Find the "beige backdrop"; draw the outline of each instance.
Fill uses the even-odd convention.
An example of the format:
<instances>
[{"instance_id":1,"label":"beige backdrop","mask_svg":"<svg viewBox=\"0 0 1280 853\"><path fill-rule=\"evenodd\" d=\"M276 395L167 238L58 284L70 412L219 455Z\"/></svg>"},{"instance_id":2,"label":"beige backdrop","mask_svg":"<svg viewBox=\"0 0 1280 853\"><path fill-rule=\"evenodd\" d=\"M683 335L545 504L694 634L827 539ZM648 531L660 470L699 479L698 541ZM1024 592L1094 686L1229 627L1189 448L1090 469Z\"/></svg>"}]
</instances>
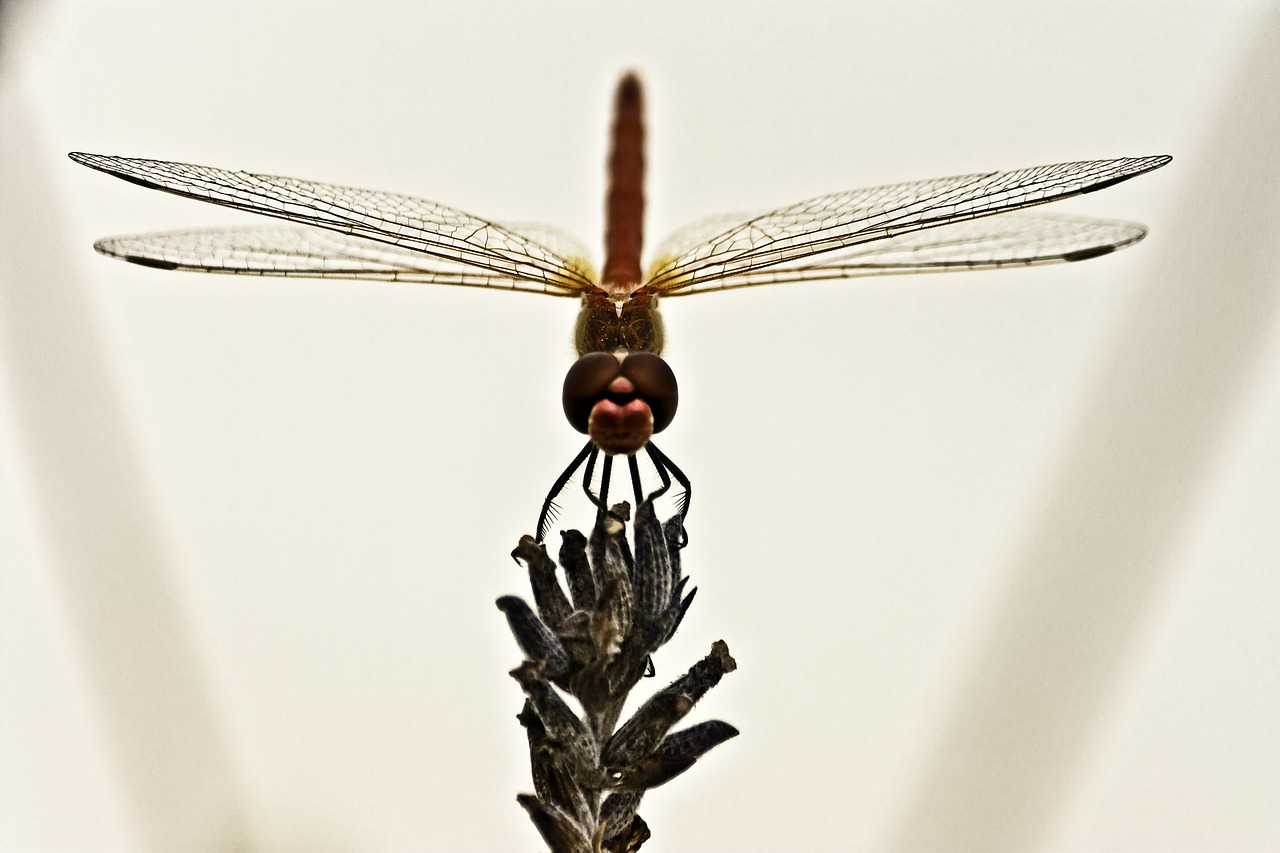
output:
<instances>
[{"instance_id":1,"label":"beige backdrop","mask_svg":"<svg viewBox=\"0 0 1280 853\"><path fill-rule=\"evenodd\" d=\"M1260 850L1280 847L1278 570L1280 189L1280 14L1274 2L890 4L51 2L9 8L0 63L0 848L529 851L540 844L513 796L530 787L511 668L520 658L492 601L525 585L507 554L580 439L562 421L556 395L570 352L571 301L443 288L244 280L159 272L101 259L89 246L104 234L243 222L234 214L117 182L70 163L70 149L176 159L408 192L498 219L548 221L598 243L608 98L620 70L640 69L650 98L650 236L707 213L769 206L861 185L1086 158L1170 153L1171 167L1061 208L1148 223L1150 238L1123 254L1061 268L796 286L668 301L669 357L683 383L682 411L662 445L696 482L686 564L701 592L677 639L657 660L660 684L723 637L741 665L689 718L723 717L744 733L646 801L651 850Z\"/></svg>"}]
</instances>

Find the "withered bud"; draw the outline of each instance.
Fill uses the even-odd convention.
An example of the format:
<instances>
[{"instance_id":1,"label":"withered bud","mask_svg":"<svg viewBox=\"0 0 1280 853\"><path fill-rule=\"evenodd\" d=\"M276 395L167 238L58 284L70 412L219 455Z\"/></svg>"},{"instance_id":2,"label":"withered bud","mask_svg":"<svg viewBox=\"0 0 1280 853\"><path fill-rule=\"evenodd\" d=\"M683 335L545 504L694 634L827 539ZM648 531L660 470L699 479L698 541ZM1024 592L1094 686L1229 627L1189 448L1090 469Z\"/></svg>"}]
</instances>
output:
<instances>
[{"instance_id":1,"label":"withered bud","mask_svg":"<svg viewBox=\"0 0 1280 853\"><path fill-rule=\"evenodd\" d=\"M523 600L515 596L502 596L496 603L506 616L513 634L522 651L531 659L545 661L548 676L555 678L567 673L570 668L570 658L556 634L535 614Z\"/></svg>"}]
</instances>

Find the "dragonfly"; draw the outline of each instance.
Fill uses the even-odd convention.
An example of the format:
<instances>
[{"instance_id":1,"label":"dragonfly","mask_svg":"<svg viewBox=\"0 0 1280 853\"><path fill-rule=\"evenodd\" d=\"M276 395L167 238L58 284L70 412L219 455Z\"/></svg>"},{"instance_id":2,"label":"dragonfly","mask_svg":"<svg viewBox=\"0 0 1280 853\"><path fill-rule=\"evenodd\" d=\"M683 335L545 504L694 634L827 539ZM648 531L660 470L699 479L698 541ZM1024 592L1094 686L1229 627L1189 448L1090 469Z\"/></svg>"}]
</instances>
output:
<instances>
[{"instance_id":1,"label":"dragonfly","mask_svg":"<svg viewBox=\"0 0 1280 853\"><path fill-rule=\"evenodd\" d=\"M176 162L75 152L72 161L139 185L287 222L213 230L189 230L106 238L94 243L97 252L152 268L238 275L389 281L506 289L580 300L574 336L578 359L567 371L561 399L565 417L590 439L552 486L539 515L536 540L543 541L568 483L585 466L581 487L600 513L607 513L611 460L625 456L636 501L654 500L679 483L678 516L683 523L692 491L690 480L651 440L674 419L679 397L675 374L661 355L665 341L658 300L746 287L896 274L1022 267L1092 259L1132 245L1147 235L1142 224L1026 210L1105 188L1169 164L1167 155L1092 160L905 182L828 194L764 212L711 216L682 227L660 244L647 269L642 269L645 154L642 85L635 73L628 72L615 89L608 161L604 264L598 273L580 243L551 226L502 223L408 195ZM645 494L636 458L643 450L661 485ZM599 462L600 485L592 487Z\"/></svg>"}]
</instances>

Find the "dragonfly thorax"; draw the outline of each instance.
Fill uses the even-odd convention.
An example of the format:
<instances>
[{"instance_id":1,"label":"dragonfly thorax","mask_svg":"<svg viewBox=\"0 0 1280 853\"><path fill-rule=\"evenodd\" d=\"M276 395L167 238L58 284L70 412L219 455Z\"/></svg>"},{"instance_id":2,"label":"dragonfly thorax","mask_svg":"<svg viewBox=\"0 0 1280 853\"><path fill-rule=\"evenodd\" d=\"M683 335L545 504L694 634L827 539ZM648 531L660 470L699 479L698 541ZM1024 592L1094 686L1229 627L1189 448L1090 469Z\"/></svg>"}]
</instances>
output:
<instances>
[{"instance_id":1,"label":"dragonfly thorax","mask_svg":"<svg viewBox=\"0 0 1280 853\"><path fill-rule=\"evenodd\" d=\"M642 287L621 299L598 288L585 292L575 328L575 345L580 356L596 352L613 352L619 350L634 352L661 353L664 341L663 325L657 310L658 295Z\"/></svg>"}]
</instances>

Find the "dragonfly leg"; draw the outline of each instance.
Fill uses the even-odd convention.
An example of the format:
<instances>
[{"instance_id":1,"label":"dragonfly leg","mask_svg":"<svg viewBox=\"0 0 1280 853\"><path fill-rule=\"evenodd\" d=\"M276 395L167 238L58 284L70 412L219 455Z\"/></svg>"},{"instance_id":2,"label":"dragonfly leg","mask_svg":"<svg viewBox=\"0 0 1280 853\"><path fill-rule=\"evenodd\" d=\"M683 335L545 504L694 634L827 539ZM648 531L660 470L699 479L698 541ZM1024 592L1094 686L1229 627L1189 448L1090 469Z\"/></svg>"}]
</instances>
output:
<instances>
[{"instance_id":1,"label":"dragonfly leg","mask_svg":"<svg viewBox=\"0 0 1280 853\"><path fill-rule=\"evenodd\" d=\"M613 457L609 454L605 454L602 469L600 494L594 497L597 508L600 513L609 513L608 499L612 462Z\"/></svg>"},{"instance_id":2,"label":"dragonfly leg","mask_svg":"<svg viewBox=\"0 0 1280 853\"><path fill-rule=\"evenodd\" d=\"M647 498L651 503L664 494L669 490L672 481L667 469L654 454L656 449L650 449L652 445L647 445L646 450L650 456L651 462L662 483L661 487L650 493Z\"/></svg>"},{"instance_id":3,"label":"dragonfly leg","mask_svg":"<svg viewBox=\"0 0 1280 853\"><path fill-rule=\"evenodd\" d=\"M680 548L685 547L688 543L688 536L683 527L683 522L688 511L691 500L691 484L687 476L664 454L651 442L644 447L656 469L663 484L661 488L650 494L649 500L653 500L667 491L670 486L672 477L681 486L682 492L677 503L678 511L682 526Z\"/></svg>"},{"instance_id":4,"label":"dragonfly leg","mask_svg":"<svg viewBox=\"0 0 1280 853\"><path fill-rule=\"evenodd\" d=\"M592 469L595 461L599 454L598 450L593 453L589 462L586 476L583 485L585 493L598 509L597 521L601 515L609 515L624 526L627 520L612 509L608 503L608 495L610 483L613 456L605 453L602 468L600 494L592 493L590 486Z\"/></svg>"},{"instance_id":5,"label":"dragonfly leg","mask_svg":"<svg viewBox=\"0 0 1280 853\"><path fill-rule=\"evenodd\" d=\"M637 459L635 454L629 454L628 461L634 495L637 508L643 501L643 496Z\"/></svg>"},{"instance_id":6,"label":"dragonfly leg","mask_svg":"<svg viewBox=\"0 0 1280 853\"><path fill-rule=\"evenodd\" d=\"M553 522L559 511L555 500L564 490L569 480L595 448L594 442L588 442L554 483L544 503L540 513L536 529L536 538L539 543L544 541L548 526ZM591 475L591 466L589 465L587 475L588 482ZM591 460L591 465L594 465L594 455Z\"/></svg>"},{"instance_id":7,"label":"dragonfly leg","mask_svg":"<svg viewBox=\"0 0 1280 853\"><path fill-rule=\"evenodd\" d=\"M607 501L611 476L612 456L605 454L601 474L601 486L598 494L592 490L592 483L601 451L593 442L588 442L554 483L545 500L538 519L536 541L543 542L550 526L558 515L560 507L555 501L563 492L568 482L585 463L582 484L583 491L597 509L599 514L608 514L624 524L624 519L610 508ZM633 455L628 457L633 488L639 505L642 493L637 461Z\"/></svg>"},{"instance_id":8,"label":"dragonfly leg","mask_svg":"<svg viewBox=\"0 0 1280 853\"><path fill-rule=\"evenodd\" d=\"M585 468L582 485L584 492L591 501L593 505L599 506L599 499L591 489L591 484L594 474L596 464L599 458L599 452L597 447L593 443L589 449L590 455Z\"/></svg>"}]
</instances>

